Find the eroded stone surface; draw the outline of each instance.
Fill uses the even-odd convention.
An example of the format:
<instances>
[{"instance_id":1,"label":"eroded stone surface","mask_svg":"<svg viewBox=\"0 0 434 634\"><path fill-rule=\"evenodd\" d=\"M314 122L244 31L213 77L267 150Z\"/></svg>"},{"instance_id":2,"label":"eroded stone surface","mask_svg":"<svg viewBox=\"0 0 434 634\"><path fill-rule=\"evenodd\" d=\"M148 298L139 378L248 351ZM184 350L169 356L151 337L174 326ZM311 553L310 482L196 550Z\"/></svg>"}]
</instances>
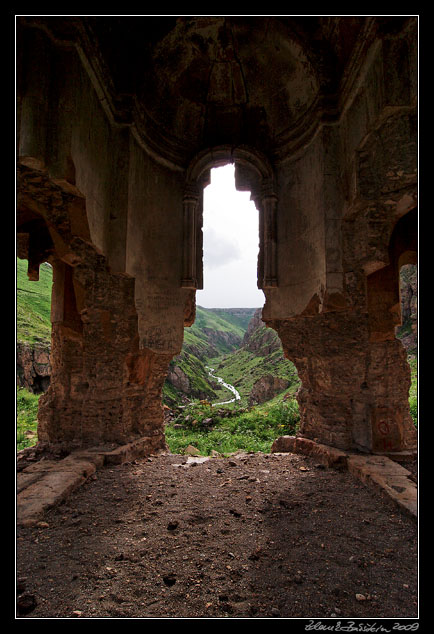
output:
<instances>
[{"instance_id":1,"label":"eroded stone surface","mask_svg":"<svg viewBox=\"0 0 434 634\"><path fill-rule=\"evenodd\" d=\"M36 344L31 345L24 342L17 342L17 362L16 366L17 374L17 383L20 387L24 387L31 392L36 393L40 393L45 391L49 388L51 370L50 359L50 345Z\"/></svg>"}]
</instances>

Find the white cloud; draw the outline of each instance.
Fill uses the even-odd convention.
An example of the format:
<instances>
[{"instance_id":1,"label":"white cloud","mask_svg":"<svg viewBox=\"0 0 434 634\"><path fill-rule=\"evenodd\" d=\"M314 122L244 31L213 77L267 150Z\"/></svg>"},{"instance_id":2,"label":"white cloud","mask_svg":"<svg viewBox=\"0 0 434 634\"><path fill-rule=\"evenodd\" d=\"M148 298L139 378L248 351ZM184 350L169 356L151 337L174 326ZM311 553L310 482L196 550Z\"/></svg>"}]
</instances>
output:
<instances>
[{"instance_id":1,"label":"white cloud","mask_svg":"<svg viewBox=\"0 0 434 634\"><path fill-rule=\"evenodd\" d=\"M210 269L220 268L225 265L238 260L242 257L242 253L236 240L229 236L219 233L214 227L204 228L204 267Z\"/></svg>"},{"instance_id":2,"label":"white cloud","mask_svg":"<svg viewBox=\"0 0 434 634\"><path fill-rule=\"evenodd\" d=\"M204 190L204 229L203 233L204 253L204 289L196 294L197 304L206 307L261 307L264 302L263 292L257 289L257 261L259 245L258 220L258 212L248 192L239 192L235 189L234 166L228 165L211 171L211 184Z\"/></svg>"}]
</instances>

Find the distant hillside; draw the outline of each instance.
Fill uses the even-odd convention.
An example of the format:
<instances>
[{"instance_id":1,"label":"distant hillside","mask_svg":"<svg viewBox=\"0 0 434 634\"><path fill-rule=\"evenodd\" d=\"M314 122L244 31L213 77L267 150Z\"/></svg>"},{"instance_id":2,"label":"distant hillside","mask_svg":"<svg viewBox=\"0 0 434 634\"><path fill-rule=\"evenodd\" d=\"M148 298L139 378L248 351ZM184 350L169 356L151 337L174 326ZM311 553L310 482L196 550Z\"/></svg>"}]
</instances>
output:
<instances>
[{"instance_id":1,"label":"distant hillside","mask_svg":"<svg viewBox=\"0 0 434 634\"><path fill-rule=\"evenodd\" d=\"M261 318L262 309L257 309L249 323L240 348L234 352L225 356L216 368L216 374L223 377L225 381L236 387L240 394L242 404L252 405L270 400L280 393L295 393L299 383L297 372L294 364L284 357L280 339L275 331L266 327Z\"/></svg>"},{"instance_id":2,"label":"distant hillside","mask_svg":"<svg viewBox=\"0 0 434 634\"><path fill-rule=\"evenodd\" d=\"M172 406L184 401L192 399L200 399L215 400L219 397L220 387L209 375L205 366L210 360L232 352L241 345L247 325L247 316L256 309L209 309L196 306L196 318L193 325L184 329L184 342L181 354L174 358L170 364L167 379L163 389L163 400L165 404Z\"/></svg>"},{"instance_id":3,"label":"distant hillside","mask_svg":"<svg viewBox=\"0 0 434 634\"><path fill-rule=\"evenodd\" d=\"M222 317L227 321L231 323L235 326L239 326L243 332L247 329L247 327L257 308L214 308L212 309L208 309Z\"/></svg>"}]
</instances>

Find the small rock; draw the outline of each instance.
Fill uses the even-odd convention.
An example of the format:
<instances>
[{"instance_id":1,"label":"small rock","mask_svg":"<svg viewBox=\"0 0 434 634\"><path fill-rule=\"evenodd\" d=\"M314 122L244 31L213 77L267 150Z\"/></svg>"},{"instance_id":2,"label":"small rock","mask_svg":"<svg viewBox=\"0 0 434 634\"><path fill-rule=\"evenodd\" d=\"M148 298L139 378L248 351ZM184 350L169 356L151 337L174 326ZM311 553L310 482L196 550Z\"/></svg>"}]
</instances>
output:
<instances>
[{"instance_id":1,"label":"small rock","mask_svg":"<svg viewBox=\"0 0 434 634\"><path fill-rule=\"evenodd\" d=\"M167 529L171 531L175 530L179 526L179 522L175 520L176 521L170 521L167 526Z\"/></svg>"},{"instance_id":2,"label":"small rock","mask_svg":"<svg viewBox=\"0 0 434 634\"><path fill-rule=\"evenodd\" d=\"M358 593L355 595L357 600L360 601L364 601L366 600L366 596L360 593Z\"/></svg>"},{"instance_id":3,"label":"small rock","mask_svg":"<svg viewBox=\"0 0 434 634\"><path fill-rule=\"evenodd\" d=\"M191 445L188 445L184 452L186 454L194 456L200 455L200 451L195 447Z\"/></svg>"},{"instance_id":4,"label":"small rock","mask_svg":"<svg viewBox=\"0 0 434 634\"><path fill-rule=\"evenodd\" d=\"M271 610L271 615L274 617L280 617L280 612L277 608L273 607Z\"/></svg>"},{"instance_id":5,"label":"small rock","mask_svg":"<svg viewBox=\"0 0 434 634\"><path fill-rule=\"evenodd\" d=\"M258 548L248 556L248 559L252 561L257 561L259 558L261 552L261 548Z\"/></svg>"}]
</instances>

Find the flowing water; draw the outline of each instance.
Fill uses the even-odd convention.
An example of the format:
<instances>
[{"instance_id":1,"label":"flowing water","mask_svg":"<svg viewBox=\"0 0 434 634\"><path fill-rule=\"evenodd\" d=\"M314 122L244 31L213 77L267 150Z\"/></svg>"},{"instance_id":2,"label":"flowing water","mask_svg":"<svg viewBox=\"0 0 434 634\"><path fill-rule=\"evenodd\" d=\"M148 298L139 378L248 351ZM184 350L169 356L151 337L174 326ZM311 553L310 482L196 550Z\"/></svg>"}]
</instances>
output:
<instances>
[{"instance_id":1,"label":"flowing water","mask_svg":"<svg viewBox=\"0 0 434 634\"><path fill-rule=\"evenodd\" d=\"M219 405L228 404L240 399L241 398L239 393L234 386L231 385L224 382L222 378L214 375L215 369L210 367L206 366L209 371L208 375L215 379L227 389L234 394L234 398L226 401L212 404L213 407Z\"/></svg>"}]
</instances>

